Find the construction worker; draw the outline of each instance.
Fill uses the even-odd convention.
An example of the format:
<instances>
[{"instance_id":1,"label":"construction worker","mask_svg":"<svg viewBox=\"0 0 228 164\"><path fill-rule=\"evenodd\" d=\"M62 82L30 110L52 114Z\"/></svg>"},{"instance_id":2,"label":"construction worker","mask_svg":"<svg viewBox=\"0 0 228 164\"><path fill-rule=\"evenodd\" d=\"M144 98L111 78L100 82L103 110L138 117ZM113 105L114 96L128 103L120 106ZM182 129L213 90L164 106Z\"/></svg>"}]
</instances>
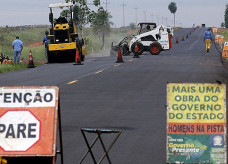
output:
<instances>
[{"instance_id":1,"label":"construction worker","mask_svg":"<svg viewBox=\"0 0 228 164\"><path fill-rule=\"evenodd\" d=\"M211 45L211 44L213 40L213 35L211 29L212 28L209 28L205 31L204 36L204 40L206 47L207 54L209 52Z\"/></svg>"},{"instance_id":2,"label":"construction worker","mask_svg":"<svg viewBox=\"0 0 228 164\"><path fill-rule=\"evenodd\" d=\"M46 41L48 41L47 36L49 33L46 29L45 34L45 35L43 39L43 45L45 45L45 55L47 60L48 60L47 55L48 46L48 42Z\"/></svg>"},{"instance_id":3,"label":"construction worker","mask_svg":"<svg viewBox=\"0 0 228 164\"><path fill-rule=\"evenodd\" d=\"M16 40L13 41L12 46L14 50L14 63L19 63L20 61L21 52L23 49L23 43L20 39L19 41L19 37L17 36L16 35Z\"/></svg>"}]
</instances>

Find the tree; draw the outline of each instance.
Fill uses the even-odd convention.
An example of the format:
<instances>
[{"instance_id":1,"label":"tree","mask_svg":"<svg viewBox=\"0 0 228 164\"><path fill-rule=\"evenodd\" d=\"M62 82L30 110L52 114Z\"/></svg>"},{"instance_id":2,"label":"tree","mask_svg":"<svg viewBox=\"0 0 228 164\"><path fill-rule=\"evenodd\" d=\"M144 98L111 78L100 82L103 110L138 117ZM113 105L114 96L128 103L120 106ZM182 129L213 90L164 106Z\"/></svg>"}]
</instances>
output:
<instances>
[{"instance_id":1,"label":"tree","mask_svg":"<svg viewBox=\"0 0 228 164\"><path fill-rule=\"evenodd\" d=\"M83 27L89 23L91 22L91 15L92 11L91 10L88 6L87 4L87 0L65 0L66 2L70 2L70 1L74 3L72 4L76 4L73 7L73 20L76 26L78 26L81 31L81 35L83 35ZM96 6L100 5L100 0L94 0L93 2L94 6Z\"/></svg>"},{"instance_id":2,"label":"tree","mask_svg":"<svg viewBox=\"0 0 228 164\"><path fill-rule=\"evenodd\" d=\"M222 29L223 28L225 27L225 23L223 21L221 24Z\"/></svg>"},{"instance_id":3,"label":"tree","mask_svg":"<svg viewBox=\"0 0 228 164\"><path fill-rule=\"evenodd\" d=\"M171 2L168 7L168 8L173 15L174 13L174 28L175 26L175 14L177 10L177 7L175 2Z\"/></svg>"},{"instance_id":4,"label":"tree","mask_svg":"<svg viewBox=\"0 0 228 164\"><path fill-rule=\"evenodd\" d=\"M93 2L95 6L99 6L100 4L100 0L93 0Z\"/></svg>"},{"instance_id":5,"label":"tree","mask_svg":"<svg viewBox=\"0 0 228 164\"><path fill-rule=\"evenodd\" d=\"M228 28L228 4L226 5L225 16L225 27Z\"/></svg>"},{"instance_id":6,"label":"tree","mask_svg":"<svg viewBox=\"0 0 228 164\"><path fill-rule=\"evenodd\" d=\"M59 14L63 17L65 17L69 22L70 17L70 13L71 14L69 10L64 10Z\"/></svg>"},{"instance_id":7,"label":"tree","mask_svg":"<svg viewBox=\"0 0 228 164\"><path fill-rule=\"evenodd\" d=\"M113 22L110 22L111 15L105 10L104 9L104 8L100 6L101 7L99 7L97 12L92 12L91 19L91 27L92 27L95 34L99 35L102 39L102 45L101 49L103 49L105 41L105 35L108 35L110 32L110 27L112 23Z\"/></svg>"},{"instance_id":8,"label":"tree","mask_svg":"<svg viewBox=\"0 0 228 164\"><path fill-rule=\"evenodd\" d=\"M133 23L130 23L129 25L132 30L136 29L136 27L135 23L131 22Z\"/></svg>"}]
</instances>

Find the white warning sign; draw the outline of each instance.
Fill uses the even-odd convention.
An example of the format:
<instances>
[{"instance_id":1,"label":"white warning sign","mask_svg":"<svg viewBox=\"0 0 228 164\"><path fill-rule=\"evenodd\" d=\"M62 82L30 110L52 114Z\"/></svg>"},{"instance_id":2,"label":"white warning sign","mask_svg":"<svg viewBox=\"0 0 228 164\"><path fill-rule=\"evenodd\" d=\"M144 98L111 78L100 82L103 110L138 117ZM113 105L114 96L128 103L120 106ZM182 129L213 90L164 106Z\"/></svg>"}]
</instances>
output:
<instances>
[{"instance_id":1,"label":"white warning sign","mask_svg":"<svg viewBox=\"0 0 228 164\"><path fill-rule=\"evenodd\" d=\"M18 110L14 111L10 110L12 111L7 111L7 112L0 116L0 147L5 151L26 151L34 145L40 140L40 132L41 124L39 120L29 111L27 110Z\"/></svg>"},{"instance_id":2,"label":"white warning sign","mask_svg":"<svg viewBox=\"0 0 228 164\"><path fill-rule=\"evenodd\" d=\"M21 89L7 88L6 90L3 86L1 89L0 87L0 107L54 107L56 102L56 90L51 88L47 89L47 88L31 89L29 88L25 89Z\"/></svg>"}]
</instances>

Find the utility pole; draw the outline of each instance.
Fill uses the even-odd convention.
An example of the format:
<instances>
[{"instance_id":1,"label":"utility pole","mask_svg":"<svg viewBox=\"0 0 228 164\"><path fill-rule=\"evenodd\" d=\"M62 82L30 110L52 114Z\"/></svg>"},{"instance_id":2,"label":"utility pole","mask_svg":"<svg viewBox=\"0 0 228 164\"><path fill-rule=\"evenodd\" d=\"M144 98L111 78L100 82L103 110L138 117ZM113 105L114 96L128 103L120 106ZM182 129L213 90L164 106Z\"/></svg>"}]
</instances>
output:
<instances>
[{"instance_id":1,"label":"utility pole","mask_svg":"<svg viewBox=\"0 0 228 164\"><path fill-rule=\"evenodd\" d=\"M151 14L151 20L153 23L153 16L155 15Z\"/></svg>"},{"instance_id":2,"label":"utility pole","mask_svg":"<svg viewBox=\"0 0 228 164\"><path fill-rule=\"evenodd\" d=\"M125 3L124 5L124 1L122 7L123 5L123 27L125 27L125 19L124 8L126 5Z\"/></svg>"},{"instance_id":3,"label":"utility pole","mask_svg":"<svg viewBox=\"0 0 228 164\"><path fill-rule=\"evenodd\" d=\"M146 23L147 11L144 11L144 19Z\"/></svg>"},{"instance_id":4,"label":"utility pole","mask_svg":"<svg viewBox=\"0 0 228 164\"><path fill-rule=\"evenodd\" d=\"M139 8L133 8L135 9L136 17L136 26L137 24L137 9Z\"/></svg>"},{"instance_id":5,"label":"utility pole","mask_svg":"<svg viewBox=\"0 0 228 164\"><path fill-rule=\"evenodd\" d=\"M108 0L105 1L107 2L103 2L106 6L106 10L107 12L107 8L108 4L109 4L111 3L106 1Z\"/></svg>"}]
</instances>

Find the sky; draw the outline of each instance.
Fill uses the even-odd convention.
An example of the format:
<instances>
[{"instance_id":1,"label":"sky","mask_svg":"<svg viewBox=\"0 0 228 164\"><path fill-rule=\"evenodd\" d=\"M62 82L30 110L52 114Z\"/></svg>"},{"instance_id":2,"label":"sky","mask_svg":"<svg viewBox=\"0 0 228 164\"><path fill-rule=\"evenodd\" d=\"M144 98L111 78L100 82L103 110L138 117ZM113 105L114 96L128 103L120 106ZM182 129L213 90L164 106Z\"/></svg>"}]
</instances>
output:
<instances>
[{"instance_id":1,"label":"sky","mask_svg":"<svg viewBox=\"0 0 228 164\"><path fill-rule=\"evenodd\" d=\"M106 7L105 3L107 2L107 8L112 16L113 27L127 26L131 23L148 22L154 22L158 24L163 24L173 26L174 15L168 10L168 5L172 2L176 2L177 7L176 18L176 26L187 27L192 27L194 23L196 25L206 24L206 26L213 26L220 27L222 21L224 23L224 16L226 5L228 2L227 0L101 0L101 4L105 9ZM4 26L35 25L49 25L49 10L48 5L54 3L64 3L66 0L0 0L0 26ZM58 17L61 10L56 8L54 11L54 17ZM90 9L96 10L97 8L89 4ZM88 3L92 3L94 0L87 0Z\"/></svg>"}]
</instances>

